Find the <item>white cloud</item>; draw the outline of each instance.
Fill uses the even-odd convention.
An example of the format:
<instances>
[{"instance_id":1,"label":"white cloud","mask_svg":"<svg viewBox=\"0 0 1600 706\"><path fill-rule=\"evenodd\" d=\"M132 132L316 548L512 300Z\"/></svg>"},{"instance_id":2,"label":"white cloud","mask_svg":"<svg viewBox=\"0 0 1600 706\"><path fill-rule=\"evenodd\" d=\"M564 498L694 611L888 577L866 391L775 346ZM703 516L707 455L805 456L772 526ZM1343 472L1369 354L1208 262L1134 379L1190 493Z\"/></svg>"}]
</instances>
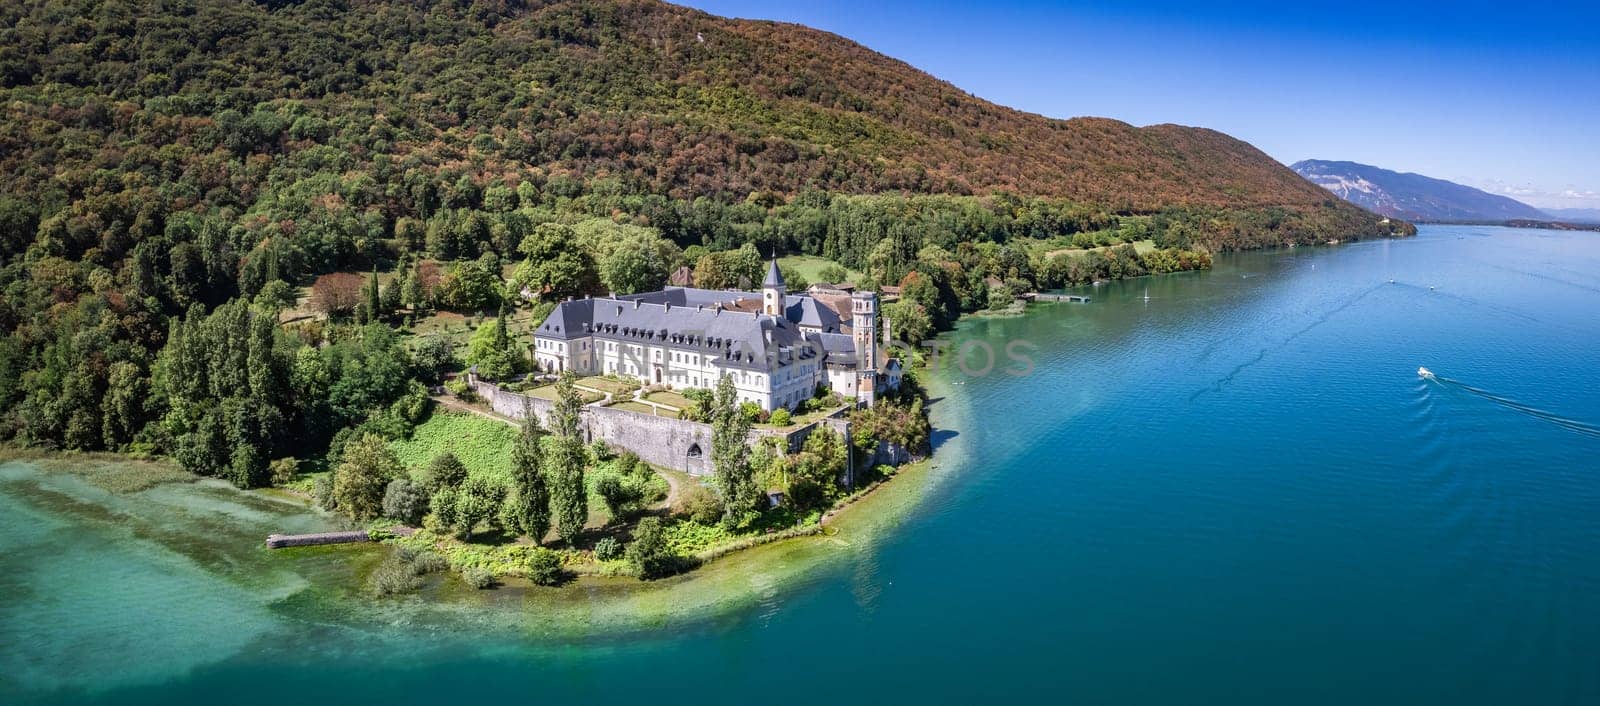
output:
<instances>
[{"instance_id":1,"label":"white cloud","mask_svg":"<svg viewBox=\"0 0 1600 706\"><path fill-rule=\"evenodd\" d=\"M1528 184L1515 184L1493 179L1488 180L1464 178L1458 182L1471 185L1491 193L1507 196L1539 208L1600 208L1600 191L1568 184L1559 189L1547 189Z\"/></svg>"}]
</instances>

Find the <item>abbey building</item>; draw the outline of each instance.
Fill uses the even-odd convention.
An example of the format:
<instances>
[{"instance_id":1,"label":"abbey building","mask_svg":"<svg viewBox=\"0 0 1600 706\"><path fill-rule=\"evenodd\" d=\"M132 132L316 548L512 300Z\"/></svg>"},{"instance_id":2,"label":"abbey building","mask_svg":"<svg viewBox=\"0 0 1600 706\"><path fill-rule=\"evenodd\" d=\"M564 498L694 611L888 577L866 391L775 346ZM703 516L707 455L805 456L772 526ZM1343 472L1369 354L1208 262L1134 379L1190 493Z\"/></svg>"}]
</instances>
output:
<instances>
[{"instance_id":1,"label":"abbey building","mask_svg":"<svg viewBox=\"0 0 1600 706\"><path fill-rule=\"evenodd\" d=\"M900 385L900 363L885 356L878 338L878 300L875 292L812 292L789 295L774 259L758 293L671 287L652 293L562 301L535 331L535 360L542 372L570 370L584 375L613 374L634 377L647 384L666 384L678 388L714 388L719 377L731 376L741 401L753 401L765 410L795 407L822 386L870 407L879 393Z\"/></svg>"}]
</instances>

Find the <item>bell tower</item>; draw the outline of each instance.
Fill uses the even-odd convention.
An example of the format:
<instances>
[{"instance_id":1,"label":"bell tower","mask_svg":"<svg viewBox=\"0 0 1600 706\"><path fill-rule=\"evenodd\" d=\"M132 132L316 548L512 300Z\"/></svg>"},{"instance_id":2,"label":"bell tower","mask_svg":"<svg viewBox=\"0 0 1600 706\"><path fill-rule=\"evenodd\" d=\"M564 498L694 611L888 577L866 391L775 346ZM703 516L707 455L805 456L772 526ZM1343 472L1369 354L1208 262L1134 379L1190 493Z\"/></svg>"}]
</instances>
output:
<instances>
[{"instance_id":1,"label":"bell tower","mask_svg":"<svg viewBox=\"0 0 1600 706\"><path fill-rule=\"evenodd\" d=\"M784 316L786 292L786 287L774 253L762 286L763 313L770 316L779 317Z\"/></svg>"},{"instance_id":2,"label":"bell tower","mask_svg":"<svg viewBox=\"0 0 1600 706\"><path fill-rule=\"evenodd\" d=\"M855 343L857 388L856 396L858 404L870 407L875 403L877 378L877 349L876 320L878 301L876 291L857 291L852 294L852 335Z\"/></svg>"}]
</instances>

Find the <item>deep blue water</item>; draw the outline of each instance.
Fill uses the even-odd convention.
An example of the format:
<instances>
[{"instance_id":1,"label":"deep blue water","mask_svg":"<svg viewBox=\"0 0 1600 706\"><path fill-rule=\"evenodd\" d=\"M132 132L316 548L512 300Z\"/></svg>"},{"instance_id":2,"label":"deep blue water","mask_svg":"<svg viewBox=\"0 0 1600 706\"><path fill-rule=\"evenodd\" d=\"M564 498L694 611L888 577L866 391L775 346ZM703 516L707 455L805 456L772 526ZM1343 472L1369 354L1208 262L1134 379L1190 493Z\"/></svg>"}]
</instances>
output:
<instances>
[{"instance_id":1,"label":"deep blue water","mask_svg":"<svg viewBox=\"0 0 1600 706\"><path fill-rule=\"evenodd\" d=\"M286 656L285 646L316 643L331 632L324 623L240 615L237 624L184 624L126 640L133 654L50 693L28 692L20 699L133 703L438 702L591 703L984 703L1030 699L1096 704L1600 704L1600 243L1600 234L1426 226L1417 239L1222 256L1213 271L1115 283L1092 291L1093 304L1038 307L1026 317L968 321L953 340L998 348L1019 338L1037 346L1033 374L972 377L947 368L934 413L942 432L937 489L899 530L795 587L777 587L761 609L664 634L545 643L501 636L415 644L425 624L370 630L304 662ZM170 650L181 667L118 680L116 671L163 659ZM214 661L169 644L209 638L218 644ZM0 527L0 552L22 529ZM27 611L13 604L0 617L14 622ZM0 637L22 634L0 621Z\"/></svg>"}]
</instances>

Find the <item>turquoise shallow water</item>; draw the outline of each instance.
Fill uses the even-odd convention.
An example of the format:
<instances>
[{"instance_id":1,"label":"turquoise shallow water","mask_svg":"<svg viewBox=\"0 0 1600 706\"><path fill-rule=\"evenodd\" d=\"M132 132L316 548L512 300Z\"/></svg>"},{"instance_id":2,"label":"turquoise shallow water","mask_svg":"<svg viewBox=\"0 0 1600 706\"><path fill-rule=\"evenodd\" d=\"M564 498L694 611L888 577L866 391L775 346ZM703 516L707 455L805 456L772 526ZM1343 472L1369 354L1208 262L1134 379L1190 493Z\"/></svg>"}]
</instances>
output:
<instances>
[{"instance_id":1,"label":"turquoise shallow water","mask_svg":"<svg viewBox=\"0 0 1600 706\"><path fill-rule=\"evenodd\" d=\"M447 702L505 699L515 702L804 703L966 703L1033 698L1096 704L1600 703L1600 331L1600 234L1427 226L1416 239L1220 257L1214 271L1111 284L1093 291L1094 304L1042 306L1026 317L969 321L953 339L982 352L1019 339L1036 346L1032 374L972 377L947 367L934 411L942 432L938 489L898 531L789 588L769 587L758 608L682 629L551 642L420 613L332 615L298 587L342 571L338 557L285 562L239 545L222 525L205 551L162 550L162 527L70 512L68 479L48 494L14 467L0 482L0 702L124 703ZM213 507L259 536L260 511L219 494L173 507Z\"/></svg>"}]
</instances>

